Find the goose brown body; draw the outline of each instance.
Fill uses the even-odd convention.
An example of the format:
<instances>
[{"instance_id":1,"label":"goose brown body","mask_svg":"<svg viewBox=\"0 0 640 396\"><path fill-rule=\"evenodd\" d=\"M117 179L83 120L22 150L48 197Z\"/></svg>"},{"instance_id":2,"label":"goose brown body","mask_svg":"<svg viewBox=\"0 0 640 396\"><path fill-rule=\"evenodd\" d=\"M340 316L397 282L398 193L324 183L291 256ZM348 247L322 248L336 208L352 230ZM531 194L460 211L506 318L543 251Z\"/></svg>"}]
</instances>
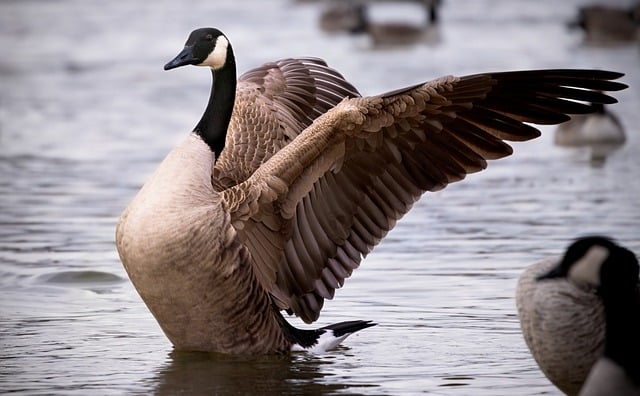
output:
<instances>
[{"instance_id":1,"label":"goose brown body","mask_svg":"<svg viewBox=\"0 0 640 396\"><path fill-rule=\"evenodd\" d=\"M592 367L604 350L605 326L605 316L602 301L592 288L572 283L565 279L555 279L540 283L537 278L547 273L561 261L561 257L544 260L529 267L520 276L516 291L516 303L521 328L525 341L538 365L548 379L566 395L577 395L582 387Z\"/></svg>"},{"instance_id":2,"label":"goose brown body","mask_svg":"<svg viewBox=\"0 0 640 396\"><path fill-rule=\"evenodd\" d=\"M268 293L256 283L248 251L239 241L228 213L221 211L222 197L214 192L210 181L213 157L208 146L197 136L192 134L169 154L124 213L118 226L118 247L125 267L133 283L168 337L177 349L215 351L230 353L257 353L286 351L289 345L275 319Z\"/></svg>"},{"instance_id":3,"label":"goose brown body","mask_svg":"<svg viewBox=\"0 0 640 396\"><path fill-rule=\"evenodd\" d=\"M225 144L217 159L208 133L197 130L173 150L123 214L117 229L117 246L121 258L137 290L175 346L180 349L216 351L232 353L282 353L295 343L278 312L283 309L309 323L317 320L325 299L329 300L365 257L424 192L438 190L486 167L486 160L508 156L512 150L503 140L523 141L539 136L539 131L525 122L552 124L568 120L566 113L587 112L591 107L573 100L612 103L616 100L599 91L624 89L625 85L612 81L622 74L607 71L561 70L491 73L460 77L450 76L376 96L361 97L355 88L321 60L313 58L292 58L266 64L239 77ZM190 64L207 64L203 57Z\"/></svg>"}]
</instances>

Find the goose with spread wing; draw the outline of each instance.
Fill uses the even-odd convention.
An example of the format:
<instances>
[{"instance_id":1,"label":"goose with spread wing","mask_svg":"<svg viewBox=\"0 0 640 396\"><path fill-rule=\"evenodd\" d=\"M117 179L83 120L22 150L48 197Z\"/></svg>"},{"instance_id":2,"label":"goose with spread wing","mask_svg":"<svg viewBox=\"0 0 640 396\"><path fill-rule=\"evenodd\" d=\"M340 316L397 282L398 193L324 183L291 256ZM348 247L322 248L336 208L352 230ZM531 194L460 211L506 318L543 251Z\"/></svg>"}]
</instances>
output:
<instances>
[{"instance_id":1,"label":"goose with spread wing","mask_svg":"<svg viewBox=\"0 0 640 396\"><path fill-rule=\"evenodd\" d=\"M210 68L213 78L209 103L194 130L170 152L123 213L116 229L117 250L131 281L173 345L180 350L214 351L235 354L285 353L297 349L322 351L333 347L355 331L374 325L369 321L351 321L312 330L297 329L287 322L281 312L297 315L308 324L317 320L325 299L331 299L361 261L426 191L435 191L485 168L488 160L508 156L513 150L503 140L522 141L539 137L539 131L528 123L555 124L568 120L567 114L589 112L592 106L580 102L615 103L615 99L602 92L624 89L617 72L589 70L553 70L489 73L459 77L449 76L375 96L362 97L350 83L318 58L292 58L265 64L237 78L234 54L228 38L216 28L203 28L192 31L183 50L164 69L194 64Z\"/></svg>"}]
</instances>

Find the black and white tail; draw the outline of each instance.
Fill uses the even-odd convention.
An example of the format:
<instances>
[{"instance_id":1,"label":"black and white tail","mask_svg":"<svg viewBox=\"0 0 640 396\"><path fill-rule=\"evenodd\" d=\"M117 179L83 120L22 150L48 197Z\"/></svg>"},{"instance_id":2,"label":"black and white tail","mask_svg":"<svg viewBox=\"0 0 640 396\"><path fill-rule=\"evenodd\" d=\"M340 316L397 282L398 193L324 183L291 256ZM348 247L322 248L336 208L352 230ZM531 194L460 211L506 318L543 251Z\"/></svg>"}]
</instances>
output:
<instances>
[{"instance_id":1,"label":"black and white tail","mask_svg":"<svg viewBox=\"0 0 640 396\"><path fill-rule=\"evenodd\" d=\"M314 353L323 353L336 347L350 335L360 330L377 325L371 321L358 320L342 322L311 330L297 329L287 322L282 316L278 314L281 320L281 325L286 335L293 343L291 351L306 351Z\"/></svg>"}]
</instances>

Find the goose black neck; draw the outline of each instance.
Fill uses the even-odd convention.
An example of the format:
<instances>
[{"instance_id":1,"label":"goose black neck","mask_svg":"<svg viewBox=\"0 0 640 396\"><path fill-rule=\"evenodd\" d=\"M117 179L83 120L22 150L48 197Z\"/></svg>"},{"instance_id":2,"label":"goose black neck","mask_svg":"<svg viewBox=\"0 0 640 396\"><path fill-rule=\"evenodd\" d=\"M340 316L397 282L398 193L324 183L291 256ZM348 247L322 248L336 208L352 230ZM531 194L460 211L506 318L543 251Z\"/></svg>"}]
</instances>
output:
<instances>
[{"instance_id":1,"label":"goose black neck","mask_svg":"<svg viewBox=\"0 0 640 396\"><path fill-rule=\"evenodd\" d=\"M604 104L600 103L592 103L591 106L592 112L595 114L599 114L601 115L605 113L605 109Z\"/></svg>"},{"instance_id":2,"label":"goose black neck","mask_svg":"<svg viewBox=\"0 0 640 396\"><path fill-rule=\"evenodd\" d=\"M604 355L621 365L636 384L640 385L640 293L637 289L635 290L622 291L618 290L603 295L603 300L605 308L606 324L606 338Z\"/></svg>"},{"instance_id":3,"label":"goose black neck","mask_svg":"<svg viewBox=\"0 0 640 396\"><path fill-rule=\"evenodd\" d=\"M434 0L429 4L428 9L428 14L430 24L434 24L438 23L438 8L437 10L438 5L438 1Z\"/></svg>"},{"instance_id":4,"label":"goose black neck","mask_svg":"<svg viewBox=\"0 0 640 396\"><path fill-rule=\"evenodd\" d=\"M370 24L367 15L366 7L362 4L357 4L351 9L355 13L356 19L356 24L349 29L350 34L358 34L365 33L368 31Z\"/></svg>"},{"instance_id":5,"label":"goose black neck","mask_svg":"<svg viewBox=\"0 0 640 396\"><path fill-rule=\"evenodd\" d=\"M236 67L234 58L232 52L228 51L226 64L221 68L217 70L212 70L212 86L208 104L202 117L194 130L209 146L217 159L224 148L228 128L235 101L236 83Z\"/></svg>"}]
</instances>

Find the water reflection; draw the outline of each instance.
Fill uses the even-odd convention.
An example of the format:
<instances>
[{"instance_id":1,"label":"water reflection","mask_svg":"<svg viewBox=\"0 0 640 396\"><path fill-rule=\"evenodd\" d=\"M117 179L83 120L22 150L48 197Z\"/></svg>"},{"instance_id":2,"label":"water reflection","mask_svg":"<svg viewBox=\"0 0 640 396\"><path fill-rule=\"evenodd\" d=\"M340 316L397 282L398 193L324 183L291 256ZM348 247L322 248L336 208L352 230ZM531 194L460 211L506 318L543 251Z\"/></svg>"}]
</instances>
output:
<instances>
[{"instance_id":1,"label":"water reflection","mask_svg":"<svg viewBox=\"0 0 640 396\"><path fill-rule=\"evenodd\" d=\"M167 363L158 370L157 377L152 380L156 387L154 393L158 395L195 394L274 395L301 395L305 394L320 395L334 394L338 392L345 394L358 394L356 388L363 385L337 383L339 379L327 373L326 367L333 364L329 358L302 354L275 356L245 357L210 353L179 352L174 350L168 356Z\"/></svg>"}]
</instances>

